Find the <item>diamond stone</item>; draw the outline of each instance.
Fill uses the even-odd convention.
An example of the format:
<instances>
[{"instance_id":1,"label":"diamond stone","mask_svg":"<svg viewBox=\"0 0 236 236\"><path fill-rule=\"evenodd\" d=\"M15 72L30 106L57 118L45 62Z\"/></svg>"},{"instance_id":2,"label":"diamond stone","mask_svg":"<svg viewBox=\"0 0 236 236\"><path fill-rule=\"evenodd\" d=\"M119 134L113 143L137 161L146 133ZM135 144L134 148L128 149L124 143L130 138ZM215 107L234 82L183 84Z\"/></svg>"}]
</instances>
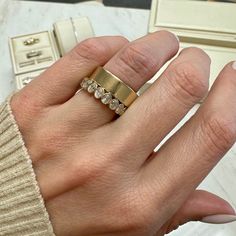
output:
<instances>
[{"instance_id":1,"label":"diamond stone","mask_svg":"<svg viewBox=\"0 0 236 236\"><path fill-rule=\"evenodd\" d=\"M119 105L119 101L116 99L112 99L109 104L109 108L112 110L116 110L117 109Z\"/></svg>"},{"instance_id":2,"label":"diamond stone","mask_svg":"<svg viewBox=\"0 0 236 236\"><path fill-rule=\"evenodd\" d=\"M105 93L101 100L102 103L105 104L109 104L112 99L112 97L111 93Z\"/></svg>"},{"instance_id":3,"label":"diamond stone","mask_svg":"<svg viewBox=\"0 0 236 236\"><path fill-rule=\"evenodd\" d=\"M35 77L27 77L23 79L22 82L24 86L30 83L34 78Z\"/></svg>"},{"instance_id":4,"label":"diamond stone","mask_svg":"<svg viewBox=\"0 0 236 236\"><path fill-rule=\"evenodd\" d=\"M95 98L99 99L103 97L105 93L105 92L104 88L100 87L98 87L95 92L94 94Z\"/></svg>"},{"instance_id":5,"label":"diamond stone","mask_svg":"<svg viewBox=\"0 0 236 236\"><path fill-rule=\"evenodd\" d=\"M80 84L83 89L87 89L89 85L93 83L93 81L88 79L89 78L85 78L81 83L82 84Z\"/></svg>"},{"instance_id":6,"label":"diamond stone","mask_svg":"<svg viewBox=\"0 0 236 236\"><path fill-rule=\"evenodd\" d=\"M88 86L87 91L90 93L96 92L94 91L97 89L98 85L94 82Z\"/></svg>"},{"instance_id":7,"label":"diamond stone","mask_svg":"<svg viewBox=\"0 0 236 236\"><path fill-rule=\"evenodd\" d=\"M115 113L121 116L125 111L126 109L124 105L125 104L120 104L116 110L115 109Z\"/></svg>"}]
</instances>

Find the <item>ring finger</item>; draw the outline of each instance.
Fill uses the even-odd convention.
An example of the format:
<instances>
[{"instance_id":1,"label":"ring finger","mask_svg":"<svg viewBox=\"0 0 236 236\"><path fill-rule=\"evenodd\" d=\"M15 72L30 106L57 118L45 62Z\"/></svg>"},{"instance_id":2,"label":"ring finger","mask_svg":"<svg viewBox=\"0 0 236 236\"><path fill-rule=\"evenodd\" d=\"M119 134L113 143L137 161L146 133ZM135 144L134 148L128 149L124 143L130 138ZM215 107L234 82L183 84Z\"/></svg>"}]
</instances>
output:
<instances>
[{"instance_id":1,"label":"ring finger","mask_svg":"<svg viewBox=\"0 0 236 236\"><path fill-rule=\"evenodd\" d=\"M143 84L147 82L160 68L178 52L178 41L172 33L165 31L158 31L160 32L153 33L126 45L103 67L112 73L137 92ZM113 119L115 115L114 111L112 111L85 91L81 91L70 99L63 107L65 114L69 114L76 118L79 124L86 122L87 123L89 122L90 127L93 128L99 127ZM73 111L73 115L70 111Z\"/></svg>"}]
</instances>

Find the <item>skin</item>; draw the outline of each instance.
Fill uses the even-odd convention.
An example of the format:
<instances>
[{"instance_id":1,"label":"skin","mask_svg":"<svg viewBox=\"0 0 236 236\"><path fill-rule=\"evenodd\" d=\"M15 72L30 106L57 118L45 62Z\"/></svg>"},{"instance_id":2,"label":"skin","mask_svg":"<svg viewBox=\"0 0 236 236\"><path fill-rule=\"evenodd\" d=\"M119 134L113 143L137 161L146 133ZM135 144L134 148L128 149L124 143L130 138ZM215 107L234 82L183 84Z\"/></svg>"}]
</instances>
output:
<instances>
[{"instance_id":1,"label":"skin","mask_svg":"<svg viewBox=\"0 0 236 236\"><path fill-rule=\"evenodd\" d=\"M231 206L224 200L208 192L195 190L199 184L235 142L236 136L236 72L230 63L223 69L202 106L192 118L156 152L152 151L198 101L206 96L208 89L208 82L210 70L210 59L200 48L185 48L171 63L156 82L130 106L123 116L117 119L114 113L86 92L82 91L75 95L83 78L92 73L97 66L103 66L117 76L136 91L158 71L165 63L176 55L179 49L179 43L174 35L165 31L159 31L132 42L120 37L102 37L90 39L80 43L77 47L22 90L15 94L11 101L12 109L29 152L41 191L55 231L57 236L155 236L161 236L175 229L180 225L192 220L200 220L205 216L219 214L236 214Z\"/></svg>"}]
</instances>

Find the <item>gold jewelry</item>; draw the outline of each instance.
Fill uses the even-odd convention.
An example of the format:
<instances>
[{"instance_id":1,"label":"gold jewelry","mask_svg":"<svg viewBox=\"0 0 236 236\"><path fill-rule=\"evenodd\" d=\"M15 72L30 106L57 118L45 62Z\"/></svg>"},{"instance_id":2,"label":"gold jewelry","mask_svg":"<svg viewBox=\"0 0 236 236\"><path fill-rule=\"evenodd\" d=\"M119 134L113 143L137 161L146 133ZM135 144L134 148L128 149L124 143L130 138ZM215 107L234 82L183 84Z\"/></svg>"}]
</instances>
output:
<instances>
[{"instance_id":1,"label":"gold jewelry","mask_svg":"<svg viewBox=\"0 0 236 236\"><path fill-rule=\"evenodd\" d=\"M98 67L90 77L90 79L94 80L96 82L102 87L106 89L106 91L111 92L113 96L126 106L129 107L134 101L138 96L135 91L123 82L117 77L110 72L106 70L102 67Z\"/></svg>"},{"instance_id":2,"label":"gold jewelry","mask_svg":"<svg viewBox=\"0 0 236 236\"><path fill-rule=\"evenodd\" d=\"M42 51L32 51L26 54L26 55L28 59L35 57L41 56L42 55Z\"/></svg>"},{"instance_id":3,"label":"gold jewelry","mask_svg":"<svg viewBox=\"0 0 236 236\"><path fill-rule=\"evenodd\" d=\"M39 43L40 40L38 38L34 38L32 37L27 39L23 42L25 46L29 46L33 45L37 43Z\"/></svg>"},{"instance_id":4,"label":"gold jewelry","mask_svg":"<svg viewBox=\"0 0 236 236\"><path fill-rule=\"evenodd\" d=\"M108 105L110 109L115 111L116 114L121 115L125 112L125 111L134 101L138 96L131 88L124 83L118 78L110 72L101 67L98 67L89 78L85 78L81 83L81 88L92 94L93 93L95 98L100 99L103 104Z\"/></svg>"}]
</instances>

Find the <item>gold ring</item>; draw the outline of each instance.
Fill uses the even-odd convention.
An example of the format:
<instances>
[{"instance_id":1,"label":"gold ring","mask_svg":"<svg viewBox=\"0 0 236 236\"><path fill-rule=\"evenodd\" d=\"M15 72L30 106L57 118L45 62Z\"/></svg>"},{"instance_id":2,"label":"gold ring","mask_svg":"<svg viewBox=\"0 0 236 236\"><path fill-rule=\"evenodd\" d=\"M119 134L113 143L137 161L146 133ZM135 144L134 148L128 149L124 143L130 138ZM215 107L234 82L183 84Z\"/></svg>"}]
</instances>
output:
<instances>
[{"instance_id":1,"label":"gold ring","mask_svg":"<svg viewBox=\"0 0 236 236\"><path fill-rule=\"evenodd\" d=\"M98 67L90 77L90 79L91 79L97 82L100 86L104 88L109 92L111 92L114 97L116 98L126 106L129 107L134 101L138 96L135 91L123 82L117 77L110 72L106 70L102 67Z\"/></svg>"},{"instance_id":2,"label":"gold ring","mask_svg":"<svg viewBox=\"0 0 236 236\"><path fill-rule=\"evenodd\" d=\"M85 78L81 83L81 88L92 94L93 92L95 98L100 99L103 104L108 105L110 109L115 111L118 115L122 115L126 110L134 101L138 96L132 88L131 88L110 72L99 66L92 74L89 78Z\"/></svg>"}]
</instances>

